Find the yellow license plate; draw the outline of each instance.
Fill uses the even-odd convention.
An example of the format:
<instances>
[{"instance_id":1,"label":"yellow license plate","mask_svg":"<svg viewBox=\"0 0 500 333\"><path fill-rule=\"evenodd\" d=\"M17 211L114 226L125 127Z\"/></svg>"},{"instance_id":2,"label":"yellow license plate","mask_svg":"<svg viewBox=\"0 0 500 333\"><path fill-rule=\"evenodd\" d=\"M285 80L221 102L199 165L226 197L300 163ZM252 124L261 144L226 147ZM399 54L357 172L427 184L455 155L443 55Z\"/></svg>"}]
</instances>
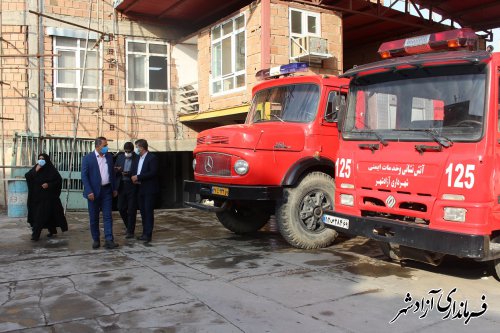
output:
<instances>
[{"instance_id":1,"label":"yellow license plate","mask_svg":"<svg viewBox=\"0 0 500 333\"><path fill-rule=\"evenodd\" d=\"M224 196L228 196L229 194L229 188L228 188L213 186L212 189L212 194L217 195Z\"/></svg>"}]
</instances>

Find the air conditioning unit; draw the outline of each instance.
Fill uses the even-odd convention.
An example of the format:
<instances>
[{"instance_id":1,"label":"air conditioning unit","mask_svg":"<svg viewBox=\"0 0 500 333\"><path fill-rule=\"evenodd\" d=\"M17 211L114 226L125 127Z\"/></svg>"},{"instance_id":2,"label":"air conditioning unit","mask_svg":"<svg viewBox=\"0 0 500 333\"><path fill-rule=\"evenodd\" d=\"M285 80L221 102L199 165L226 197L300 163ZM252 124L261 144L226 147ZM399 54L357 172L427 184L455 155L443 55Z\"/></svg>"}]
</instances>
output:
<instances>
[{"instance_id":1,"label":"air conditioning unit","mask_svg":"<svg viewBox=\"0 0 500 333\"><path fill-rule=\"evenodd\" d=\"M291 38L291 58L296 61L313 62L320 62L323 60L328 59L334 57L328 53L328 40L323 38L311 36L305 36L298 38Z\"/></svg>"}]
</instances>

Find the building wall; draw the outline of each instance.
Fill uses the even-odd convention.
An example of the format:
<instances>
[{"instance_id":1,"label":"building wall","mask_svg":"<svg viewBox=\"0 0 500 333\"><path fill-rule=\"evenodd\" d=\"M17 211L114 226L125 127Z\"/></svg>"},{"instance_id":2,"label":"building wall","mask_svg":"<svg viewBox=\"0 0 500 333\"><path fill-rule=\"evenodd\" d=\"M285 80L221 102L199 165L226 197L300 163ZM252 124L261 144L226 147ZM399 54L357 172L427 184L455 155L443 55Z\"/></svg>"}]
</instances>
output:
<instances>
[{"instance_id":1,"label":"building wall","mask_svg":"<svg viewBox=\"0 0 500 333\"><path fill-rule=\"evenodd\" d=\"M178 83L179 87L190 84L197 83L198 79L198 75L197 64L198 60L197 47L196 43L192 44L188 43L180 43L174 45L172 54L173 60L176 64L176 68L181 69L178 72Z\"/></svg>"},{"instance_id":2,"label":"building wall","mask_svg":"<svg viewBox=\"0 0 500 333\"><path fill-rule=\"evenodd\" d=\"M251 91L256 82L255 74L263 68L261 61L261 42L262 38L261 21L261 14L262 10L260 2L256 2L209 26L198 32L198 56L199 90L200 112L207 112L230 108L249 104L251 100ZM242 91L232 92L217 96L211 96L209 87L211 71L211 28L243 12L245 13L247 21L246 32L246 89ZM290 63L289 14L289 8L293 8L320 13L321 29L321 37L328 39L328 51L334 58L324 60L320 66L311 67L307 74L320 74L339 75L342 70L342 21L340 15L332 11L323 10L313 6L301 5L296 3L290 4L280 1L271 0L270 27L270 55L271 67Z\"/></svg>"},{"instance_id":3,"label":"building wall","mask_svg":"<svg viewBox=\"0 0 500 333\"><path fill-rule=\"evenodd\" d=\"M153 151L188 151L192 149L196 133L178 123L175 104L178 78L178 69L175 60L171 55L172 48L169 49L169 85L171 93L171 101L170 105L158 104L126 103L125 72L125 37L150 40L166 41L177 38L176 32L162 26L134 22L117 13L114 29L112 0L100 0L94 2L92 10L92 28L117 35L116 40L102 41L102 93L99 101L82 103L80 111L77 136L91 138L101 135L113 140L112 148L121 148L125 141L143 138L148 140ZM37 16L26 12L28 8L45 14L85 26L89 24L89 0L45 0L43 8L39 8L36 0L15 1L11 0L2 0L4 52L24 55L37 50L36 42L30 43L29 35L37 34ZM5 122L3 136L9 142L15 132L25 132L29 130L37 135L40 129L36 121L30 126L30 120L38 103L37 88L29 82L28 77L36 78L38 74L36 58L29 58L29 68L27 68L28 58L2 58L2 66L17 67L4 70L3 80L12 85L4 85L5 116L13 115L15 121ZM54 100L54 57L44 57L42 68L43 72L43 109L40 134L54 136L74 136L74 122L78 115L78 102L59 102ZM42 24L46 33L48 27L82 30L67 24L44 18ZM53 54L53 37L45 34L42 53ZM26 104L32 103L31 110Z\"/></svg>"},{"instance_id":4,"label":"building wall","mask_svg":"<svg viewBox=\"0 0 500 333\"><path fill-rule=\"evenodd\" d=\"M27 115L25 111L28 103L37 103L37 100L30 98L28 91L28 83L27 79L28 73L28 58L16 56L26 54L27 50L27 27L20 25L2 25L2 37L5 41L2 46L3 48L3 56L0 71L2 75L1 81L3 93L0 102L3 106L2 111L2 116L6 118L11 118L14 120L2 120L4 134L7 134L7 138L3 138L4 142L11 144L9 139L15 131L23 131L27 130Z\"/></svg>"}]
</instances>

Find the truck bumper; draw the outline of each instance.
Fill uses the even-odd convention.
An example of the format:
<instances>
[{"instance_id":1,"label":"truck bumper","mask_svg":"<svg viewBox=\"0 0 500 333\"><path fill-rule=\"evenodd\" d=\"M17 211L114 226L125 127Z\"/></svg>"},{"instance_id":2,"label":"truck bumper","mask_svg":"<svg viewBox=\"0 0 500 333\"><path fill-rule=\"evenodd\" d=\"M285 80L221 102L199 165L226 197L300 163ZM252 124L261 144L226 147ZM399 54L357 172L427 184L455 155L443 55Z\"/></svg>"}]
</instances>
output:
<instances>
[{"instance_id":1,"label":"truck bumper","mask_svg":"<svg viewBox=\"0 0 500 333\"><path fill-rule=\"evenodd\" d=\"M201 198L205 198L219 200L244 200L257 201L276 200L282 198L283 187L279 186L248 186L223 184L205 183L186 180L184 182L184 191L193 194L198 194ZM187 202L185 203L191 206L195 206ZM194 207L201 209L200 207Z\"/></svg>"},{"instance_id":2,"label":"truck bumper","mask_svg":"<svg viewBox=\"0 0 500 333\"><path fill-rule=\"evenodd\" d=\"M361 217L343 214L333 211L325 211L322 221L325 226L340 232L356 236L361 236L383 242L392 243L408 247L437 253L453 255L458 257L474 259L480 261L492 260L500 257L500 243L494 243L490 242L490 237L486 235L478 235L464 234L432 229L424 226L414 225L402 222L398 222L388 219L372 217Z\"/></svg>"}]
</instances>

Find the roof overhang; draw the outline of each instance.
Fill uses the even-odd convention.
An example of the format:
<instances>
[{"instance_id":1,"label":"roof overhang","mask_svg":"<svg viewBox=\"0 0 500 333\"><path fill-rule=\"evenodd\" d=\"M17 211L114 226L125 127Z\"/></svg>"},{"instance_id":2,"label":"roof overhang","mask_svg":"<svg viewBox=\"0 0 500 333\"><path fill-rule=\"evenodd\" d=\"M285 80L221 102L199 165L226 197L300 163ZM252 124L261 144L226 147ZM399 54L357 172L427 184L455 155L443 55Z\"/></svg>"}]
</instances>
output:
<instances>
[{"instance_id":1,"label":"roof overhang","mask_svg":"<svg viewBox=\"0 0 500 333\"><path fill-rule=\"evenodd\" d=\"M145 21L158 24L166 25L181 31L184 37L204 27L208 26L214 22L234 12L251 3L252 0L162 0L115 0L114 7L121 13L134 20Z\"/></svg>"},{"instance_id":2,"label":"roof overhang","mask_svg":"<svg viewBox=\"0 0 500 333\"><path fill-rule=\"evenodd\" d=\"M476 31L485 31L500 27L500 1L496 0L412 0L422 8L424 8L439 14L446 18L458 23L463 27L469 27Z\"/></svg>"},{"instance_id":3,"label":"roof overhang","mask_svg":"<svg viewBox=\"0 0 500 333\"><path fill-rule=\"evenodd\" d=\"M492 36L490 29L500 26L500 1L496 0L400 0L399 6L404 5L404 11L394 9L398 4L397 0L385 1L385 6L383 0L374 1L366 0L292 0L292 2L312 5L342 13L343 23L343 38L345 50L354 49L365 44L378 43L396 38L441 31L454 28L452 23L457 22L463 27L470 27L476 31L484 32L483 36L490 40ZM430 17L436 17L438 13L442 18L438 23ZM429 11L423 12L423 7ZM417 14L412 15L410 11Z\"/></svg>"},{"instance_id":4,"label":"roof overhang","mask_svg":"<svg viewBox=\"0 0 500 333\"><path fill-rule=\"evenodd\" d=\"M394 0L389 1L387 6L383 6L384 0L373 1L367 0L279 0L283 2L310 5L342 13L344 49L351 49L363 44L383 41L397 37L440 31L450 29L453 22L457 22L463 27L470 27L477 31L485 31L488 38L492 39L490 29L500 26L500 1L496 0L401 0L405 8L404 12L394 9L398 1ZM166 25L179 31L181 36L188 36L202 28L208 26L250 4L256 1L246 0L132 0L115 0L115 8L123 14L132 19ZM429 19L429 13L423 14L422 8L428 9L432 13L440 14L443 18L440 23ZM447 19L451 20L448 25L443 24ZM409 14L410 8L417 16Z\"/></svg>"}]
</instances>

